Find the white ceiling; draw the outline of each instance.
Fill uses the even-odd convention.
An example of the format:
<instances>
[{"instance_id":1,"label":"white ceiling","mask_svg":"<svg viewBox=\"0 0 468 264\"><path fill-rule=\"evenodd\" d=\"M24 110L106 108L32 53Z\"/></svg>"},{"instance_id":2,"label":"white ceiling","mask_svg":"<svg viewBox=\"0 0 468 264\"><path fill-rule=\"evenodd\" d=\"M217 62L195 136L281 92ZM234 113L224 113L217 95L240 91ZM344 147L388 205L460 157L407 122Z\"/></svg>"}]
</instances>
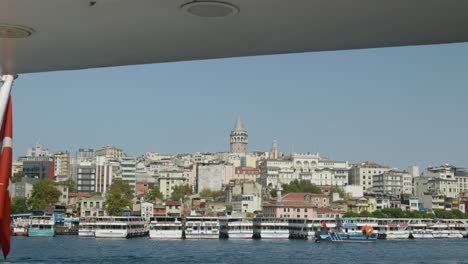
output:
<instances>
[{"instance_id":1,"label":"white ceiling","mask_svg":"<svg viewBox=\"0 0 468 264\"><path fill-rule=\"evenodd\" d=\"M239 8L240 12L236 15L224 18L199 18L183 12L180 7L190 0L99 0L95 6L89 6L89 0L0 0L0 23L17 24L32 28L36 31L27 39L0 39L2 72L19 73L76 69L162 62L297 52L349 49L459 42L468 41L468 1L464 0L225 0Z\"/></svg>"}]
</instances>

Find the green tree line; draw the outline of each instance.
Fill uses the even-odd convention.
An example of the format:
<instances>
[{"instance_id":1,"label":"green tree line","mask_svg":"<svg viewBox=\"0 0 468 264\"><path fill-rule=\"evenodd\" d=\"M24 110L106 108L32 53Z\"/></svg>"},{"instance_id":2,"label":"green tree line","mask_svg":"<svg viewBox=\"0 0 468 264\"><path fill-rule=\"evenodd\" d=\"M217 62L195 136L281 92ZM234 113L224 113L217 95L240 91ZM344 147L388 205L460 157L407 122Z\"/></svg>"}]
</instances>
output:
<instances>
[{"instance_id":1,"label":"green tree line","mask_svg":"<svg viewBox=\"0 0 468 264\"><path fill-rule=\"evenodd\" d=\"M362 211L361 213L347 212L342 217L364 217L387 218L427 218L436 219L434 218L443 219L468 219L468 213L464 213L457 209L454 209L450 211L440 210L434 210L434 213L423 211L404 211L398 208L386 208L381 210L377 210L371 213L367 211Z\"/></svg>"}]
</instances>

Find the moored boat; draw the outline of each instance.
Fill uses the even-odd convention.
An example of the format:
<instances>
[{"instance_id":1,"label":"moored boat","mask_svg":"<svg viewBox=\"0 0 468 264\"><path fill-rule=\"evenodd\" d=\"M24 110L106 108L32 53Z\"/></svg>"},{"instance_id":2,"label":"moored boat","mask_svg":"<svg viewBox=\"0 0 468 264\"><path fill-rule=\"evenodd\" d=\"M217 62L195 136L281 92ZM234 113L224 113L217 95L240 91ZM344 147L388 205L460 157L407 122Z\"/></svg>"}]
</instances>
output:
<instances>
[{"instance_id":1,"label":"moored boat","mask_svg":"<svg viewBox=\"0 0 468 264\"><path fill-rule=\"evenodd\" d=\"M183 239L183 230L182 219L179 217L155 217L151 219L149 230L149 238L154 239Z\"/></svg>"},{"instance_id":2,"label":"moored boat","mask_svg":"<svg viewBox=\"0 0 468 264\"><path fill-rule=\"evenodd\" d=\"M189 216L188 216L186 219L185 226L184 234L186 239L219 239L219 223L218 218L214 217Z\"/></svg>"},{"instance_id":3,"label":"moored boat","mask_svg":"<svg viewBox=\"0 0 468 264\"><path fill-rule=\"evenodd\" d=\"M289 239L289 226L287 218L254 218L253 227L253 232L254 238L261 239Z\"/></svg>"},{"instance_id":4,"label":"moored boat","mask_svg":"<svg viewBox=\"0 0 468 264\"><path fill-rule=\"evenodd\" d=\"M363 226L360 230L355 223L343 223L343 219L338 218L336 221L336 228L334 231L330 231L327 226L325 221L322 221L322 230L316 232L316 242L324 241L329 242L377 242L377 233L374 233L374 228L371 226Z\"/></svg>"},{"instance_id":5,"label":"moored boat","mask_svg":"<svg viewBox=\"0 0 468 264\"><path fill-rule=\"evenodd\" d=\"M54 228L55 222L53 216L50 216L45 215L41 216L31 216L31 223L27 231L29 237L51 237L55 236L55 232Z\"/></svg>"},{"instance_id":6,"label":"moored boat","mask_svg":"<svg viewBox=\"0 0 468 264\"><path fill-rule=\"evenodd\" d=\"M237 239L253 239L253 222L251 218L233 217L225 217L219 219L220 225L220 238Z\"/></svg>"},{"instance_id":7,"label":"moored boat","mask_svg":"<svg viewBox=\"0 0 468 264\"><path fill-rule=\"evenodd\" d=\"M145 226L145 222L143 218L139 217L125 216L119 217L97 217L95 221L95 238L124 238L139 237L148 235L148 231Z\"/></svg>"}]
</instances>

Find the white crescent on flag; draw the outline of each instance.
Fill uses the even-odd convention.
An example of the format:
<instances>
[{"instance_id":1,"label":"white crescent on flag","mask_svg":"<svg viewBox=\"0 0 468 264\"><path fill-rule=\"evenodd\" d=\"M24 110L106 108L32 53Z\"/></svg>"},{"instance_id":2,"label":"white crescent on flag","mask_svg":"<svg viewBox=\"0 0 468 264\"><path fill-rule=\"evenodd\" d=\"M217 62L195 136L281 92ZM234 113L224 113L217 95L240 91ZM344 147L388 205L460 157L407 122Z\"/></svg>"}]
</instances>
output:
<instances>
[{"instance_id":1,"label":"white crescent on flag","mask_svg":"<svg viewBox=\"0 0 468 264\"><path fill-rule=\"evenodd\" d=\"M163 62L298 52L335 50L462 42L468 41L468 1L458 0L233 0L211 1L173 0L1 0L0 5L0 44L1 48L0 57L3 73L26 73Z\"/></svg>"}]
</instances>

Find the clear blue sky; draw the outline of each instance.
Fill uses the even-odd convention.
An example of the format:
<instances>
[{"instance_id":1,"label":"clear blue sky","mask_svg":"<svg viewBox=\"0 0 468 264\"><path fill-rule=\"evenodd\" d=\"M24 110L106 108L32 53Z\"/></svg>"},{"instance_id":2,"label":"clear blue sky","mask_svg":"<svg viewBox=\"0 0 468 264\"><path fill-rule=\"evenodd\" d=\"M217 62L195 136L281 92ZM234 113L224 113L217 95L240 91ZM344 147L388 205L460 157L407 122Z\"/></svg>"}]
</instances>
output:
<instances>
[{"instance_id":1,"label":"clear blue sky","mask_svg":"<svg viewBox=\"0 0 468 264\"><path fill-rule=\"evenodd\" d=\"M68 150L74 154L79 147L100 147L110 144L120 147L132 155L140 155L150 151L169 153L207 151L226 151L229 147L229 133L234 125L236 113L240 113L249 134L249 150L270 150L272 139L278 139L281 152L318 152L333 159L354 161L372 160L394 167L403 168L411 164L426 165L448 163L463 166L468 166L468 44L445 45L308 53L144 65L61 72L26 74L17 79L13 92L14 102L15 156L24 155L27 149L38 140L52 150Z\"/></svg>"}]
</instances>

